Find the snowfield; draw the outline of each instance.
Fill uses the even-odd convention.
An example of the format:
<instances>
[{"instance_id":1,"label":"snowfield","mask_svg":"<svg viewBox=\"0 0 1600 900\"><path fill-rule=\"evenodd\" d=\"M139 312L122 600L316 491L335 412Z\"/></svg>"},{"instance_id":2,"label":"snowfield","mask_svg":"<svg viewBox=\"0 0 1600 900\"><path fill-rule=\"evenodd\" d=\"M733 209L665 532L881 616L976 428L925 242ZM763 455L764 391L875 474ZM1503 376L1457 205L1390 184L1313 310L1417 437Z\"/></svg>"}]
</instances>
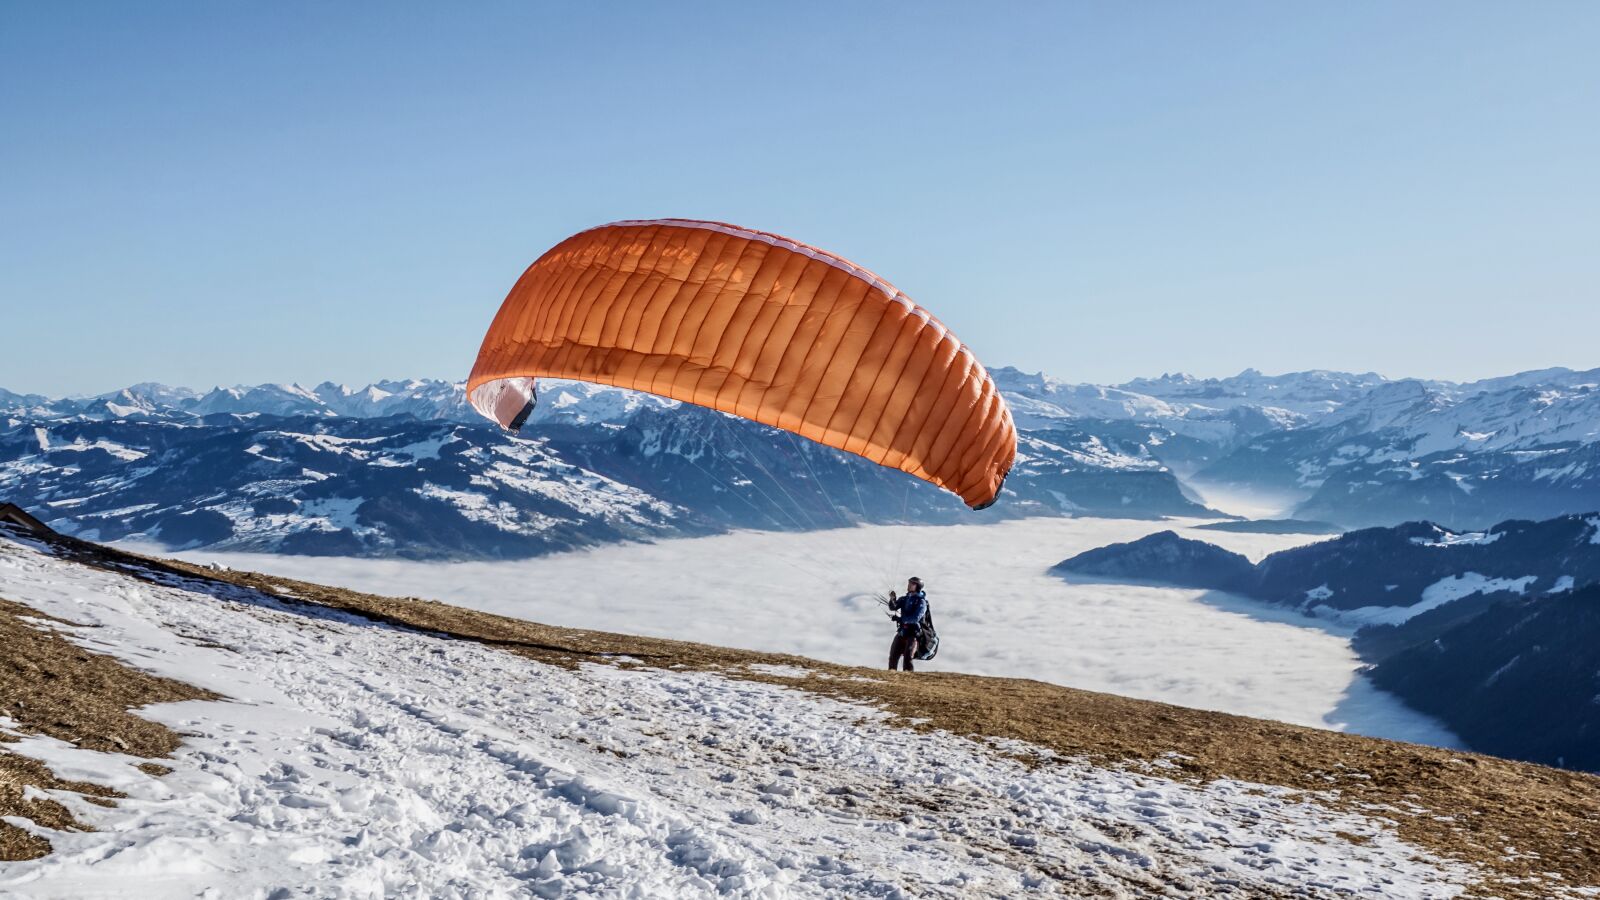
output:
<instances>
[{"instance_id":1,"label":"snowfield","mask_svg":"<svg viewBox=\"0 0 1600 900\"><path fill-rule=\"evenodd\" d=\"M1376 820L1335 812L1282 788L1227 782L1198 785L1069 760L1040 760L1038 750L899 728L877 709L726 675L591 663L567 670L468 642L448 640L242 589L171 579L164 587L63 561L0 537L0 595L91 627L72 630L83 646L228 696L228 701L163 704L143 712L188 736L165 777L146 776L131 759L30 736L6 749L44 759L63 776L108 782L130 795L112 810L54 791L95 833L45 833L57 849L47 857L0 867L0 895L37 897L150 897L666 897L1139 895L1455 896L1472 873L1399 841Z\"/></svg>"},{"instance_id":2,"label":"snowfield","mask_svg":"<svg viewBox=\"0 0 1600 900\"><path fill-rule=\"evenodd\" d=\"M1538 579L1533 575L1516 578L1488 578L1476 572L1467 572L1461 575L1443 578L1425 588L1419 601L1409 606L1373 606L1345 609L1318 605L1315 609L1318 615L1356 625L1398 625L1432 609L1474 594L1507 591L1523 596L1530 584ZM1310 599L1327 599L1329 595Z\"/></svg>"}]
</instances>

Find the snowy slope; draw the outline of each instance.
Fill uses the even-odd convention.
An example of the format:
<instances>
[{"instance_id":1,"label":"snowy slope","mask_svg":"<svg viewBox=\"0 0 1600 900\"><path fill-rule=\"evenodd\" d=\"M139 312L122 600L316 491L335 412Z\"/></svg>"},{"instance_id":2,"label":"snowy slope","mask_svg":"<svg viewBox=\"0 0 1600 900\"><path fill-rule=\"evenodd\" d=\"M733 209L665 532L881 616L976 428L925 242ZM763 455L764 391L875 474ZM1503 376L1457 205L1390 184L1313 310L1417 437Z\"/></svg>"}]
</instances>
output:
<instances>
[{"instance_id":1,"label":"snowy slope","mask_svg":"<svg viewBox=\"0 0 1600 900\"><path fill-rule=\"evenodd\" d=\"M204 426L160 421L58 423L0 432L0 495L24 504L63 529L97 539L142 538L170 546L223 546L318 554L439 556L466 551L479 556L523 556L555 548L714 530L714 525L641 489L567 462L547 444L510 437L489 427L411 419L291 418L254 417L242 423L231 418Z\"/></svg>"},{"instance_id":2,"label":"snowy slope","mask_svg":"<svg viewBox=\"0 0 1600 900\"><path fill-rule=\"evenodd\" d=\"M1487 450L1526 449L1569 442L1592 443L1600 439L1600 384L1584 383L1573 385L1512 385L1493 391L1476 392L1437 390L1415 380L1389 383L1322 419L1319 425L1353 425L1356 432L1391 432L1406 440L1405 455L1412 459L1447 450Z\"/></svg>"},{"instance_id":3,"label":"snowy slope","mask_svg":"<svg viewBox=\"0 0 1600 900\"><path fill-rule=\"evenodd\" d=\"M1138 422L1156 426L1182 436L1225 448L1259 432L1300 425L1306 417L1283 408L1247 403L1211 405L1203 402L1186 402L1120 387L1068 383L1040 373L1029 374L1007 367L991 372L1011 408L1020 429L1029 430L1046 429L1065 421Z\"/></svg>"},{"instance_id":4,"label":"snowy slope","mask_svg":"<svg viewBox=\"0 0 1600 900\"><path fill-rule=\"evenodd\" d=\"M1199 784L1068 760L1027 765L1048 755L1024 745L993 746L943 733L904 731L872 708L724 675L593 664L559 668L472 643L447 640L245 590L169 577L165 587L57 560L10 540L0 540L0 591L29 606L94 627L74 632L86 647L227 695L230 700L159 705L144 713L189 735L165 777L146 776L129 757L81 750L51 739L25 737L7 749L46 760L60 774L110 783L130 795L111 810L56 792L94 832L49 834L55 853L0 869L0 891L31 897L120 897L136 882L143 897L224 897L885 896L1144 895L1455 896L1474 873L1398 840L1384 822L1326 808L1282 788L1222 781Z\"/></svg>"}]
</instances>

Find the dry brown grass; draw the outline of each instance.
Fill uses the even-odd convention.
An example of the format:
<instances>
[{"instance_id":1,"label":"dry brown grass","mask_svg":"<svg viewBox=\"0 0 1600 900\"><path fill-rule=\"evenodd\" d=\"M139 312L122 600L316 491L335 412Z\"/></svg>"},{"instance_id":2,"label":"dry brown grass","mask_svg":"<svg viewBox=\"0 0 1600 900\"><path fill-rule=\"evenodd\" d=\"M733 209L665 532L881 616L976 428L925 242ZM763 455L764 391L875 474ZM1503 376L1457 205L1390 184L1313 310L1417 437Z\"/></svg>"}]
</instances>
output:
<instances>
[{"instance_id":1,"label":"dry brown grass","mask_svg":"<svg viewBox=\"0 0 1600 900\"><path fill-rule=\"evenodd\" d=\"M215 697L208 692L134 669L108 656L85 650L65 638L53 625L70 624L0 598L0 713L16 721L20 731L47 735L92 750L120 752L141 757L165 757L180 744L181 737L167 727L133 715L129 710L152 703ZM50 828L67 831L81 828L66 808L52 799L24 799L26 788L75 791L102 803L120 795L104 786L59 780L42 763L5 751L0 744L0 815L22 816ZM0 861L38 858L49 851L49 841L0 821Z\"/></svg>"},{"instance_id":2,"label":"dry brown grass","mask_svg":"<svg viewBox=\"0 0 1600 900\"><path fill-rule=\"evenodd\" d=\"M373 620L487 644L546 663L567 666L624 655L649 666L680 666L777 683L878 706L920 726L959 734L1018 739L1068 755L1114 765L1143 766L1176 751L1181 773L1198 781L1227 778L1312 791L1320 803L1391 819L1402 838L1433 852L1473 864L1487 875L1479 894L1547 898L1555 886L1600 885L1600 777L1485 756L1330 732L1071 689L1033 681L942 673L895 673L685 642L554 627L413 598L391 598L246 572L216 572L182 562L147 559L77 542L64 542L61 549L81 562L141 576L181 574L210 584L248 587L296 601L356 613ZM794 665L835 678L784 678L747 669L753 663Z\"/></svg>"},{"instance_id":3,"label":"dry brown grass","mask_svg":"<svg viewBox=\"0 0 1600 900\"><path fill-rule=\"evenodd\" d=\"M0 750L0 815L24 817L42 826L61 831L84 830L67 809L55 800L39 798L25 799L24 795L29 786L44 790L67 790L101 800L118 796L117 792L99 785L59 780L45 765L35 760ZM0 862L33 859L46 855L52 849L48 840L5 822L0 822Z\"/></svg>"}]
</instances>

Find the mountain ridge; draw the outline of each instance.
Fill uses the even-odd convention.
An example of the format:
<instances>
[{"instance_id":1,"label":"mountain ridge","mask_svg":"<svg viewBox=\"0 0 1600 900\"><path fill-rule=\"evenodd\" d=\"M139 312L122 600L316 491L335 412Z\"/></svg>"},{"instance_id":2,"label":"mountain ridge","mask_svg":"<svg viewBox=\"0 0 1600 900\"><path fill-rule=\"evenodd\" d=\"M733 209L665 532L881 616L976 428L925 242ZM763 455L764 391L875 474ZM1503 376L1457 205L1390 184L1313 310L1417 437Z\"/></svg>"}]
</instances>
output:
<instances>
[{"instance_id":1,"label":"mountain ridge","mask_svg":"<svg viewBox=\"0 0 1600 900\"><path fill-rule=\"evenodd\" d=\"M1600 771L1600 615L1600 512L1533 522L1513 519L1481 532L1457 532L1430 522L1366 529L1270 554L1257 563L1213 545L1162 532L1131 542L1092 549L1058 563L1052 571L1065 577L1135 579L1241 595L1354 629L1353 647L1370 666L1373 680L1417 710L1437 717L1477 749L1531 761ZM1515 716L1495 713L1510 707L1519 711Z\"/></svg>"},{"instance_id":2,"label":"mountain ridge","mask_svg":"<svg viewBox=\"0 0 1600 900\"><path fill-rule=\"evenodd\" d=\"M1025 434L1004 503L978 514L926 482L767 427L699 408L621 407L622 421L587 413L582 403L560 408L529 437L510 436L491 424L394 416L375 418L218 413L179 422L163 419L24 422L0 431L0 496L34 510L53 527L93 539L148 541L174 550L197 547L320 555L394 556L422 559L515 558L612 542L710 534L737 528L796 530L874 524L990 521L1024 515L1216 515L1186 495L1174 476L1134 437L1105 437L1068 426Z\"/></svg>"},{"instance_id":3,"label":"mountain ridge","mask_svg":"<svg viewBox=\"0 0 1600 900\"><path fill-rule=\"evenodd\" d=\"M692 437L706 411L652 395L578 382L546 380L524 437L498 437L465 401L463 382L395 378L357 388L336 383L240 386L203 392L146 382L91 397L56 399L0 391L0 495L44 512L62 528L94 529L80 514L179 517L171 533L235 548L385 554L413 539L418 554L442 558L474 553L471 535L500 520L484 554L497 556L742 527L768 528L904 520L905 515L851 515L833 498L853 496L847 475L879 482L876 469L778 446L791 441L730 418L719 441ZM1213 488L1268 492L1293 499L1286 516L1356 529L1427 518L1456 529L1483 528L1511 518L1542 519L1600 507L1600 370L1544 369L1459 384L1317 370L1269 377L1251 369L1220 380L1171 375L1113 385L1078 385L1004 366L992 372L1018 423L1021 456L996 515L1221 516L1199 499ZM505 469L476 473L463 458L445 482L409 483L359 514L314 505L307 514L323 524L307 531L291 521L267 544L237 536L258 527L208 497L252 471L270 503L251 518L287 514L284 504L332 498L366 504L386 479L345 467L329 474L315 460L247 454L249 433L294 430L377 439L381 449L429 440L426 424L473 429L460 434L484 460L524 461L530 479L510 487ZM560 490L559 464L577 464L601 483L616 483L666 504L653 506L640 495L632 513L586 521L578 495ZM640 429L678 435L713 453L710 469L692 452L674 468L647 458ZM839 482L810 488L790 484L792 464L823 461ZM153 467L216 472L212 485L197 481L183 494L173 479L156 491ZM880 486L878 511L901 509L900 496L925 497L921 488ZM958 521L957 510L927 497L915 521ZM524 518L552 516L545 539L530 539ZM166 540L154 521L119 531ZM237 444L226 463L216 457L230 441ZM786 492L807 495L791 510ZM415 465L384 453L386 465ZM601 458L601 447L632 456ZM366 540L361 527L389 532ZM433 528L402 527L410 519Z\"/></svg>"}]
</instances>

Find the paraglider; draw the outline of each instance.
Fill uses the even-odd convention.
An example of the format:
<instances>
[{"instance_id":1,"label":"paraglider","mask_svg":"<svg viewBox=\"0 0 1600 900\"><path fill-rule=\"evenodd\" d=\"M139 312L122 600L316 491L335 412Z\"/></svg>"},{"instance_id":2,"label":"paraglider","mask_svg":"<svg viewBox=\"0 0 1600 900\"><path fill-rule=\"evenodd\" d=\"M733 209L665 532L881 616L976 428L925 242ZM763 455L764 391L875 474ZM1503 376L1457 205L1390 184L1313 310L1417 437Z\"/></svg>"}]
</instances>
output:
<instances>
[{"instance_id":1,"label":"paraglider","mask_svg":"<svg viewBox=\"0 0 1600 900\"><path fill-rule=\"evenodd\" d=\"M891 644L888 668L892 671L899 667L908 672L913 671L913 660L931 660L937 652L939 639L933 624L931 610L921 577L912 576L907 583L905 593L898 596L891 590L886 604L897 627L896 634Z\"/></svg>"},{"instance_id":2,"label":"paraglider","mask_svg":"<svg viewBox=\"0 0 1600 900\"><path fill-rule=\"evenodd\" d=\"M1009 409L985 368L943 324L886 281L841 257L786 237L715 222L667 219L617 222L578 233L546 252L525 271L501 306L484 339L467 385L468 399L479 412L515 432L533 410L537 377L572 379L640 390L750 419L909 473L958 495L970 507L981 510L994 502L1016 457L1016 430Z\"/></svg>"}]
</instances>

